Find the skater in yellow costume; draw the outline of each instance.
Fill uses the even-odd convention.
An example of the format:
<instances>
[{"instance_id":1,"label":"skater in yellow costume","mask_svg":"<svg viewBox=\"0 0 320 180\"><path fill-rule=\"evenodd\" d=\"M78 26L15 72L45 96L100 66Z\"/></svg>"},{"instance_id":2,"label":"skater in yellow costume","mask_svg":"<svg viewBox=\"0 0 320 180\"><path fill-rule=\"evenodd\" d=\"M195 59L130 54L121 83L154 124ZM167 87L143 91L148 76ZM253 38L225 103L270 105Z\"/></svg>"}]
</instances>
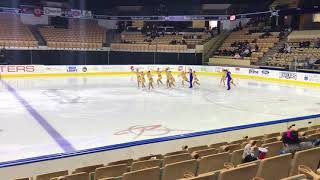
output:
<instances>
[{"instance_id":1,"label":"skater in yellow costume","mask_svg":"<svg viewBox=\"0 0 320 180\"><path fill-rule=\"evenodd\" d=\"M184 87L185 86L185 82L189 82L185 71L182 71L180 75L182 79L182 86Z\"/></svg>"},{"instance_id":2,"label":"skater in yellow costume","mask_svg":"<svg viewBox=\"0 0 320 180\"><path fill-rule=\"evenodd\" d=\"M157 79L157 83L158 85L162 84L163 86L162 77L162 70L161 72L159 67L157 70L157 74L158 78Z\"/></svg>"},{"instance_id":3,"label":"skater in yellow costume","mask_svg":"<svg viewBox=\"0 0 320 180\"><path fill-rule=\"evenodd\" d=\"M140 73L141 87L144 88L145 88L145 73L143 71Z\"/></svg>"},{"instance_id":4,"label":"skater in yellow costume","mask_svg":"<svg viewBox=\"0 0 320 180\"><path fill-rule=\"evenodd\" d=\"M193 73L193 87L195 84L200 85L199 80L197 76L195 71L193 71L192 75Z\"/></svg>"},{"instance_id":5,"label":"skater in yellow costume","mask_svg":"<svg viewBox=\"0 0 320 180\"><path fill-rule=\"evenodd\" d=\"M168 73L169 81L169 87L171 87L175 86L175 80L173 76L171 71L168 71L169 75Z\"/></svg>"},{"instance_id":6,"label":"skater in yellow costume","mask_svg":"<svg viewBox=\"0 0 320 180\"><path fill-rule=\"evenodd\" d=\"M140 73L138 69L137 68L135 73L137 78L137 83L139 89L141 82L141 78Z\"/></svg>"},{"instance_id":7,"label":"skater in yellow costume","mask_svg":"<svg viewBox=\"0 0 320 180\"><path fill-rule=\"evenodd\" d=\"M154 89L153 83L153 79L152 75L150 71L147 72L147 77L149 82L148 83L148 88L150 91L151 88Z\"/></svg>"},{"instance_id":8,"label":"skater in yellow costume","mask_svg":"<svg viewBox=\"0 0 320 180\"><path fill-rule=\"evenodd\" d=\"M220 84L222 84L222 82L225 87L225 83L227 72L224 68L222 71L221 81L220 79Z\"/></svg>"},{"instance_id":9,"label":"skater in yellow costume","mask_svg":"<svg viewBox=\"0 0 320 180\"><path fill-rule=\"evenodd\" d=\"M166 81L166 86L167 88L171 87L170 84L170 75L168 69L168 68L165 69Z\"/></svg>"}]
</instances>

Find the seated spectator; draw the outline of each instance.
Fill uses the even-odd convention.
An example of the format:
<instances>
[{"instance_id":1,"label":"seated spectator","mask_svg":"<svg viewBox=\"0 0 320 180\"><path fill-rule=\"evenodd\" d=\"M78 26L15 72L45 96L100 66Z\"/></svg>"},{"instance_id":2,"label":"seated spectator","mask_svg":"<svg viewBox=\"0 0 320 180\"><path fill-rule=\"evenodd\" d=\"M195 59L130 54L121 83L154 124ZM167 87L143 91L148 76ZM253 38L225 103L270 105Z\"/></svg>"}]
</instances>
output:
<instances>
[{"instance_id":1,"label":"seated spectator","mask_svg":"<svg viewBox=\"0 0 320 180\"><path fill-rule=\"evenodd\" d=\"M320 59L319 59L315 61L313 65L314 68L318 68L319 70L320 66Z\"/></svg>"},{"instance_id":2,"label":"seated spectator","mask_svg":"<svg viewBox=\"0 0 320 180\"><path fill-rule=\"evenodd\" d=\"M311 42L309 41L305 41L303 42L299 42L299 47L302 48L308 48L310 46Z\"/></svg>"},{"instance_id":3,"label":"seated spectator","mask_svg":"<svg viewBox=\"0 0 320 180\"><path fill-rule=\"evenodd\" d=\"M257 39L255 39L251 42L253 43L257 43Z\"/></svg>"},{"instance_id":4,"label":"seated spectator","mask_svg":"<svg viewBox=\"0 0 320 180\"><path fill-rule=\"evenodd\" d=\"M244 151L242 157L242 163L245 163L257 160L257 152L258 148L257 146L257 142L253 140L252 140L244 147Z\"/></svg>"},{"instance_id":5,"label":"seated spectator","mask_svg":"<svg viewBox=\"0 0 320 180\"><path fill-rule=\"evenodd\" d=\"M286 53L291 53L291 46L287 43L285 43L284 46L283 52Z\"/></svg>"},{"instance_id":6,"label":"seated spectator","mask_svg":"<svg viewBox=\"0 0 320 180\"><path fill-rule=\"evenodd\" d=\"M259 37L263 39L264 38L271 36L273 35L268 31L266 32L259 36Z\"/></svg>"},{"instance_id":7,"label":"seated spectator","mask_svg":"<svg viewBox=\"0 0 320 180\"><path fill-rule=\"evenodd\" d=\"M281 31L279 34L279 39L282 40L285 38L285 34L284 31Z\"/></svg>"},{"instance_id":8,"label":"seated spectator","mask_svg":"<svg viewBox=\"0 0 320 180\"><path fill-rule=\"evenodd\" d=\"M314 68L314 64L316 60L315 59L310 56L312 55L308 55L305 57L306 67L305 68L309 69L313 69Z\"/></svg>"},{"instance_id":9,"label":"seated spectator","mask_svg":"<svg viewBox=\"0 0 320 180\"><path fill-rule=\"evenodd\" d=\"M256 52L260 51L259 50L259 47L256 43L254 47Z\"/></svg>"},{"instance_id":10,"label":"seated spectator","mask_svg":"<svg viewBox=\"0 0 320 180\"><path fill-rule=\"evenodd\" d=\"M239 53L236 53L234 56L235 59L240 59L241 57Z\"/></svg>"},{"instance_id":11,"label":"seated spectator","mask_svg":"<svg viewBox=\"0 0 320 180\"><path fill-rule=\"evenodd\" d=\"M290 153L294 153L301 150L308 149L314 147L314 146L311 142L305 141L307 142L302 142L304 141L302 137L300 137L299 132L293 129L293 126L290 126L287 131L288 132L283 133L281 140L282 140L284 147L282 151L281 150L281 154Z\"/></svg>"},{"instance_id":12,"label":"seated spectator","mask_svg":"<svg viewBox=\"0 0 320 180\"><path fill-rule=\"evenodd\" d=\"M250 49L248 48L244 49L244 50L241 54L242 57L249 57L251 52L250 53Z\"/></svg>"},{"instance_id":13,"label":"seated spectator","mask_svg":"<svg viewBox=\"0 0 320 180\"><path fill-rule=\"evenodd\" d=\"M173 40L169 43L172 45L176 45L177 43L177 41L175 40Z\"/></svg>"},{"instance_id":14,"label":"seated spectator","mask_svg":"<svg viewBox=\"0 0 320 180\"><path fill-rule=\"evenodd\" d=\"M187 45L187 43L183 38L182 43L183 45Z\"/></svg>"},{"instance_id":15,"label":"seated spectator","mask_svg":"<svg viewBox=\"0 0 320 180\"><path fill-rule=\"evenodd\" d=\"M316 43L315 41L315 46L316 48L320 48L320 38L317 38Z\"/></svg>"}]
</instances>

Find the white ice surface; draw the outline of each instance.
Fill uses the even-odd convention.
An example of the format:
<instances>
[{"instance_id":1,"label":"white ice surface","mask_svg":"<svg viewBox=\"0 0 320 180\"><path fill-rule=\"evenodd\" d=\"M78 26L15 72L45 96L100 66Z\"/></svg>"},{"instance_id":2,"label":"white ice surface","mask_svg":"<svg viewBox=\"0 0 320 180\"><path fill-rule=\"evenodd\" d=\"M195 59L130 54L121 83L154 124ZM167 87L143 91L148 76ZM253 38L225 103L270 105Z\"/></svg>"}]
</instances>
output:
<instances>
[{"instance_id":1,"label":"white ice surface","mask_svg":"<svg viewBox=\"0 0 320 180\"><path fill-rule=\"evenodd\" d=\"M17 93L22 97L39 113L66 139L78 150L91 148L139 140L227 127L315 114L319 114L320 102L320 91L316 88L310 88L281 84L248 80L236 80L237 86L227 92L225 87L219 85L219 78L213 77L200 77L201 86L191 89L182 87L177 79L177 88L169 89L162 86L150 91L137 88L134 77L114 76L105 76L103 77L38 78L10 79L3 80L16 89ZM48 154L64 152L10 92L0 85L0 162ZM147 131L141 132L141 127L148 127ZM125 131L132 126L131 131Z\"/></svg>"}]
</instances>

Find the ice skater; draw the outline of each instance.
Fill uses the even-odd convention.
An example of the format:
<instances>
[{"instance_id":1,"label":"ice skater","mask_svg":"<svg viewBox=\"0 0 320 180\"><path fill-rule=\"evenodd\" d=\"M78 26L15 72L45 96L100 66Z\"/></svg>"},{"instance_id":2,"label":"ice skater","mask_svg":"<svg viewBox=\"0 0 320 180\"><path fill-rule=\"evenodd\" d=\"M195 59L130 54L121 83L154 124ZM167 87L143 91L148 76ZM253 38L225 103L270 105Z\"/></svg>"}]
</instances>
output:
<instances>
[{"instance_id":1,"label":"ice skater","mask_svg":"<svg viewBox=\"0 0 320 180\"><path fill-rule=\"evenodd\" d=\"M136 72L137 84L138 88L140 88L141 81L141 77L140 74L139 69L136 69L136 70L135 74Z\"/></svg>"},{"instance_id":2,"label":"ice skater","mask_svg":"<svg viewBox=\"0 0 320 180\"><path fill-rule=\"evenodd\" d=\"M160 84L163 85L162 78L162 70L161 72L159 67L157 70L158 79L157 77L157 83L158 87Z\"/></svg>"},{"instance_id":3,"label":"ice skater","mask_svg":"<svg viewBox=\"0 0 320 180\"><path fill-rule=\"evenodd\" d=\"M151 72L152 71L148 71L147 73L148 83L148 87L149 91L151 88L154 89L153 82L154 84L153 78Z\"/></svg>"},{"instance_id":4,"label":"ice skater","mask_svg":"<svg viewBox=\"0 0 320 180\"><path fill-rule=\"evenodd\" d=\"M189 83L187 82L189 82L185 71L181 71L181 74L180 75L182 79L181 80L182 86L185 87L185 82Z\"/></svg>"},{"instance_id":5,"label":"ice skater","mask_svg":"<svg viewBox=\"0 0 320 180\"><path fill-rule=\"evenodd\" d=\"M166 81L166 87L168 88L172 87L170 85L170 77L168 68L165 69Z\"/></svg>"},{"instance_id":6,"label":"ice skater","mask_svg":"<svg viewBox=\"0 0 320 180\"><path fill-rule=\"evenodd\" d=\"M199 80L195 71L193 71L192 75L193 73L193 86L197 85L195 84L199 85L200 85L200 84Z\"/></svg>"},{"instance_id":7,"label":"ice skater","mask_svg":"<svg viewBox=\"0 0 320 180\"><path fill-rule=\"evenodd\" d=\"M145 88L145 73L142 71L140 74L140 82L141 80L140 84L141 82L141 87L144 88Z\"/></svg>"},{"instance_id":8,"label":"ice skater","mask_svg":"<svg viewBox=\"0 0 320 180\"><path fill-rule=\"evenodd\" d=\"M225 82L227 71L228 70L223 69L222 72L221 80L220 81L220 86L222 83L225 87Z\"/></svg>"},{"instance_id":9,"label":"ice skater","mask_svg":"<svg viewBox=\"0 0 320 180\"><path fill-rule=\"evenodd\" d=\"M191 68L189 71L189 85L190 83L189 88L193 88L193 72Z\"/></svg>"},{"instance_id":10,"label":"ice skater","mask_svg":"<svg viewBox=\"0 0 320 180\"><path fill-rule=\"evenodd\" d=\"M227 90L230 90L231 88L231 84L235 85L234 84L231 76L231 72L229 70L225 70L227 71L226 75L227 83Z\"/></svg>"},{"instance_id":11,"label":"ice skater","mask_svg":"<svg viewBox=\"0 0 320 180\"><path fill-rule=\"evenodd\" d=\"M170 89L171 87L175 87L175 78L173 76L171 71L168 71L169 85Z\"/></svg>"}]
</instances>

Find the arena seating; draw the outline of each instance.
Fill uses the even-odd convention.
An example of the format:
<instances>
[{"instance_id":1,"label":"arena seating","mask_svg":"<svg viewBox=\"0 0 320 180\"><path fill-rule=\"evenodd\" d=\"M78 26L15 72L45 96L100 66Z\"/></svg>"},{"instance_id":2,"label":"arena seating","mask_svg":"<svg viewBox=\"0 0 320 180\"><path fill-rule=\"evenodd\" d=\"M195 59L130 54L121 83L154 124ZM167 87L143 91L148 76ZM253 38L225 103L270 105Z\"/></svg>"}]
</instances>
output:
<instances>
[{"instance_id":1,"label":"arena seating","mask_svg":"<svg viewBox=\"0 0 320 180\"><path fill-rule=\"evenodd\" d=\"M10 48L17 48L22 47L26 48L33 47L37 47L38 45L37 41L36 41L31 32L26 25L25 25L20 21L20 17L16 15L15 15L4 14L0 15L0 27L1 25L0 34L0 45L1 47Z\"/></svg>"},{"instance_id":2,"label":"arena seating","mask_svg":"<svg viewBox=\"0 0 320 180\"><path fill-rule=\"evenodd\" d=\"M182 52L187 51L187 46L185 45L178 45L160 44L134 44L116 43L112 43L111 45L111 49L114 50L134 51L155 51L174 52Z\"/></svg>"},{"instance_id":3,"label":"arena seating","mask_svg":"<svg viewBox=\"0 0 320 180\"><path fill-rule=\"evenodd\" d=\"M98 25L96 21L88 20L83 20L71 19L69 22L69 28L67 29L58 28L47 26L48 27L43 27L39 29L40 33L47 43L47 46L51 48L64 49L101 49L104 42L106 38L106 33L104 29Z\"/></svg>"},{"instance_id":4,"label":"arena seating","mask_svg":"<svg viewBox=\"0 0 320 180\"><path fill-rule=\"evenodd\" d=\"M248 60L250 60L252 65L258 61L258 60L262 58L265 53L269 51L269 49L275 46L279 41L279 32L270 32L270 36L265 36L263 37L264 32L250 33L249 34L250 29L248 28L244 28L244 29L234 32L232 32L229 36L223 43L217 52L221 52L219 54L214 56L214 58L225 58L236 59L234 54L233 54L236 50L237 52L238 47L235 43L243 43L247 42L249 47L253 47L250 49L255 49L256 44L257 45L259 49L252 52L250 56L246 56L239 58L239 60L243 59ZM228 55L228 53L224 53L224 52L228 52L226 51L233 52L232 55Z\"/></svg>"},{"instance_id":5,"label":"arena seating","mask_svg":"<svg viewBox=\"0 0 320 180\"><path fill-rule=\"evenodd\" d=\"M200 44L204 42L211 37L209 34L204 32L182 32L176 35L168 34L160 35L156 37L152 38L140 32L121 32L121 39L122 43L112 43L110 48L114 50L135 51L153 51L176 52L181 52L186 51L189 49L194 49L196 44ZM172 45L173 40L176 42ZM181 43L184 41L186 43Z\"/></svg>"},{"instance_id":6,"label":"arena seating","mask_svg":"<svg viewBox=\"0 0 320 180\"><path fill-rule=\"evenodd\" d=\"M320 172L317 168L319 168L320 156L320 147L299 151L294 154L285 154L279 155L279 152L282 147L282 142L279 141L281 132L268 134L261 136L249 137L228 143L222 142L209 145L203 145L192 147L184 146L183 150L169 153L162 155L149 155L136 160L130 159L121 160L109 163L106 165L101 164L78 168L68 175L68 171L53 172L46 174L38 175L35 180L101 180L139 180L143 179L172 180L180 179L181 180L232 180L236 179L273 180L279 179L288 180L303 180L307 177L304 175L299 175L301 165L307 166L315 174ZM241 162L244 145L250 140L255 140L259 143L263 143L269 138L276 138L278 142L273 142L261 145L269 150L265 159L242 164ZM311 127L298 129L301 134L305 134L307 139L312 135L320 135L320 126L313 126ZM29 178L19 179L20 180L29 180Z\"/></svg>"},{"instance_id":7,"label":"arena seating","mask_svg":"<svg viewBox=\"0 0 320 180\"><path fill-rule=\"evenodd\" d=\"M319 69L320 66L308 67L308 63L306 59L308 56L313 59L316 60L320 59L320 48L316 46L317 39L318 41L320 37L320 31L318 30L307 30L305 31L293 31L288 37L288 44L289 44L291 48L291 52L278 52L268 59L267 64L267 65L272 66L277 66L289 68L289 66L296 62L297 62L297 67L300 68L310 68ZM304 47L303 47L299 45L304 42L309 42L310 44Z\"/></svg>"}]
</instances>

